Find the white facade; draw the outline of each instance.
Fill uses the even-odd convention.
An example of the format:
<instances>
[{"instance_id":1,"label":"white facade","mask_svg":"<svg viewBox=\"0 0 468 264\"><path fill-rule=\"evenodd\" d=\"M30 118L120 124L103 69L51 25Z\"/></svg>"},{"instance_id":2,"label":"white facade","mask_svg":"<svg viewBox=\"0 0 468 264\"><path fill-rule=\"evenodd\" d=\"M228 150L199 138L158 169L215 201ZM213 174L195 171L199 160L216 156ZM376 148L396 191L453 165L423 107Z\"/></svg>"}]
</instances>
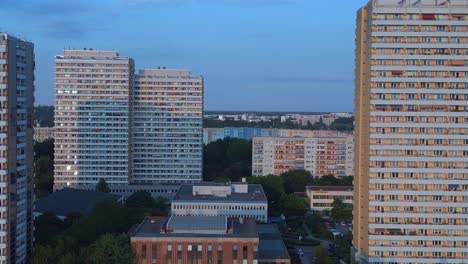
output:
<instances>
[{"instance_id":1,"label":"white facade","mask_svg":"<svg viewBox=\"0 0 468 264\"><path fill-rule=\"evenodd\" d=\"M189 71L185 70L153 69L141 70L136 76L132 96L132 182L150 184L165 182L193 182L202 180L202 142L203 132L202 128L203 110L203 78L191 76Z\"/></svg>"},{"instance_id":2,"label":"white facade","mask_svg":"<svg viewBox=\"0 0 468 264\"><path fill-rule=\"evenodd\" d=\"M59 186L73 186L98 182L101 177L111 184L128 184L131 171L131 164L127 161L130 154L129 142L130 132L130 115L129 108L130 92L134 69L133 59L126 57L120 57L116 51L78 50L65 50L63 54L55 57L55 134L54 185Z\"/></svg>"},{"instance_id":3,"label":"white facade","mask_svg":"<svg viewBox=\"0 0 468 264\"><path fill-rule=\"evenodd\" d=\"M25 41L0 32L0 161L0 264L15 263L28 263L32 248L33 234L32 210L33 204L33 120L32 120L34 101L34 45L30 42Z\"/></svg>"},{"instance_id":4,"label":"white facade","mask_svg":"<svg viewBox=\"0 0 468 264\"><path fill-rule=\"evenodd\" d=\"M86 189L95 184L102 178L110 185L122 185L133 184L137 185L201 181L202 174L202 124L203 102L203 79L199 77L191 77L188 70L153 69L143 70L135 76L133 59L120 56L116 51L84 50L65 50L63 55L55 56L55 141L54 180L55 188L66 186Z\"/></svg>"},{"instance_id":5,"label":"white facade","mask_svg":"<svg viewBox=\"0 0 468 264\"><path fill-rule=\"evenodd\" d=\"M306 192L307 196L310 202L310 209L315 211L319 211L328 210L332 209L332 204L337 198L348 204L353 204L353 186L306 186Z\"/></svg>"},{"instance_id":6,"label":"white facade","mask_svg":"<svg viewBox=\"0 0 468 264\"><path fill-rule=\"evenodd\" d=\"M181 216L193 215L200 216L217 216L240 217L248 217L253 218L260 222L266 222L268 219L268 208L267 201L261 185L233 184L222 185L211 183L200 185L182 185L172 201L171 206L171 214Z\"/></svg>"}]
</instances>

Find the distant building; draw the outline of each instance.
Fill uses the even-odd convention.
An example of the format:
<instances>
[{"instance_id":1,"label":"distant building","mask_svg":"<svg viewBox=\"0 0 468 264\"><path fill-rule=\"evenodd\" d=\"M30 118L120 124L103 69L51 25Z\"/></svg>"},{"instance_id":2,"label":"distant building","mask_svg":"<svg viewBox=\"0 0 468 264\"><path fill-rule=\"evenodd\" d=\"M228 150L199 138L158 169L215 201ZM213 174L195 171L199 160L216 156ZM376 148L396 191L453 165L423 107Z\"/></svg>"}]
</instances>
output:
<instances>
[{"instance_id":1,"label":"distant building","mask_svg":"<svg viewBox=\"0 0 468 264\"><path fill-rule=\"evenodd\" d=\"M220 139L224 139L225 135L224 128L203 128L203 144L207 145L208 144L212 142L214 142Z\"/></svg>"},{"instance_id":2,"label":"distant building","mask_svg":"<svg viewBox=\"0 0 468 264\"><path fill-rule=\"evenodd\" d=\"M268 205L266 196L261 185L241 183L222 184L210 183L202 183L198 184L186 184L182 185L174 197L171 204L171 214L181 216L189 215L210 216L248 217L255 219L260 222L266 222L268 219Z\"/></svg>"},{"instance_id":3,"label":"distant building","mask_svg":"<svg viewBox=\"0 0 468 264\"><path fill-rule=\"evenodd\" d=\"M147 218L140 224L134 227L129 231L131 243L137 255L137 264L152 263L251 263L279 263L290 264L290 259L286 248L274 226L259 227L252 218L229 218L225 216L172 216L168 218Z\"/></svg>"},{"instance_id":4,"label":"distant building","mask_svg":"<svg viewBox=\"0 0 468 264\"><path fill-rule=\"evenodd\" d=\"M28 263L33 245L33 225L32 212L34 196L33 191L33 168L34 162L33 135L34 91L35 69L34 44L5 33L0 32L0 171L0 264Z\"/></svg>"},{"instance_id":5,"label":"distant building","mask_svg":"<svg viewBox=\"0 0 468 264\"><path fill-rule=\"evenodd\" d=\"M241 138L247 140L252 140L253 137L307 137L318 136L322 137L327 136L334 137L337 133L336 131L322 130L311 130L289 129L265 128L236 127L235 127L227 127L223 128L203 128L203 143L205 144L229 137L232 138Z\"/></svg>"},{"instance_id":6,"label":"distant building","mask_svg":"<svg viewBox=\"0 0 468 264\"><path fill-rule=\"evenodd\" d=\"M241 128L233 127L225 127L224 130L224 137L227 138L238 138L246 140L250 140L255 136L260 136L262 132L262 128L253 128L239 127Z\"/></svg>"},{"instance_id":7,"label":"distant building","mask_svg":"<svg viewBox=\"0 0 468 264\"><path fill-rule=\"evenodd\" d=\"M290 170L302 169L308 171L314 176L333 175L339 177L353 175L354 143L353 135L341 133L337 133L333 138L329 134L324 137L257 137L253 138L252 157L252 175L256 176L277 175Z\"/></svg>"},{"instance_id":8,"label":"distant building","mask_svg":"<svg viewBox=\"0 0 468 264\"><path fill-rule=\"evenodd\" d=\"M54 128L52 127L34 127L34 140L37 142L42 142L47 139L51 139L54 138Z\"/></svg>"},{"instance_id":9,"label":"distant building","mask_svg":"<svg viewBox=\"0 0 468 264\"><path fill-rule=\"evenodd\" d=\"M119 202L123 202L124 197L122 196L106 193L68 188L63 188L46 196L36 200L34 206L34 218L49 212L54 213L59 218L63 220L71 213L79 213L83 215L90 213L91 211L98 202L106 200L113 200Z\"/></svg>"},{"instance_id":10,"label":"distant building","mask_svg":"<svg viewBox=\"0 0 468 264\"><path fill-rule=\"evenodd\" d=\"M321 211L332 208L332 203L337 199L341 199L344 203L353 204L353 186L306 186L306 194L310 201L310 209L316 211Z\"/></svg>"}]
</instances>

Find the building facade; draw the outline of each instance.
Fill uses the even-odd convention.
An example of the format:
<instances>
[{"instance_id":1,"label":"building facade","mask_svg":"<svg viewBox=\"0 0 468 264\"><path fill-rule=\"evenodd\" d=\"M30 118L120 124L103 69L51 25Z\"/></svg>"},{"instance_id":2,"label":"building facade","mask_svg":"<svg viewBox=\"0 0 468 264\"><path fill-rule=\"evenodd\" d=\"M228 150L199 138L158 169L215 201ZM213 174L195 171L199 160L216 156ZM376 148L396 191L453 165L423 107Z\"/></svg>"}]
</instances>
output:
<instances>
[{"instance_id":1,"label":"building facade","mask_svg":"<svg viewBox=\"0 0 468 264\"><path fill-rule=\"evenodd\" d=\"M328 210L332 209L332 204L337 198L348 204L353 204L353 186L306 186L306 192L307 196L310 202L310 209L315 211L319 211Z\"/></svg>"},{"instance_id":2,"label":"building facade","mask_svg":"<svg viewBox=\"0 0 468 264\"><path fill-rule=\"evenodd\" d=\"M359 10L357 18L356 47L355 110L356 144L354 190L354 219L353 242L356 260L365 263L466 263L468 259L468 136L468 93L468 2L464 0L438 1L420 0L403 1L374 0Z\"/></svg>"},{"instance_id":3,"label":"building facade","mask_svg":"<svg viewBox=\"0 0 468 264\"><path fill-rule=\"evenodd\" d=\"M34 45L30 42L16 38L8 34L0 33L0 138L1 142L0 147L0 263L27 263L31 253L33 240L33 223L32 219L33 197L33 127L34 97L34 71L35 67L34 56Z\"/></svg>"},{"instance_id":4,"label":"building facade","mask_svg":"<svg viewBox=\"0 0 468 264\"><path fill-rule=\"evenodd\" d=\"M203 79L199 77L192 77L188 71L163 69L143 70L135 76L133 59L120 56L116 51L88 50L66 50L55 58L55 141L54 180L55 188L60 188L65 186L88 189L93 186L102 178L109 184L113 186L133 184L149 185L159 183L195 182L201 180L202 160L202 139Z\"/></svg>"},{"instance_id":5,"label":"building facade","mask_svg":"<svg viewBox=\"0 0 468 264\"><path fill-rule=\"evenodd\" d=\"M207 183L201 183L199 184L186 184L182 185L174 197L171 203L171 214L178 216L186 216L190 215L199 216L217 216L240 217L249 217L261 222L267 222L268 218L268 203L261 185L240 183L225 184Z\"/></svg>"},{"instance_id":6,"label":"building facade","mask_svg":"<svg viewBox=\"0 0 468 264\"><path fill-rule=\"evenodd\" d=\"M50 139L54 137L54 128L52 127L34 127L34 140L37 142L42 142L47 139Z\"/></svg>"},{"instance_id":7,"label":"building facade","mask_svg":"<svg viewBox=\"0 0 468 264\"><path fill-rule=\"evenodd\" d=\"M202 164L203 130L202 126L203 118L203 77L191 77L189 70L149 69L139 71L135 79L135 84L132 94L132 163L133 169L132 182L150 184L163 182L167 183L176 182L182 183L202 180Z\"/></svg>"},{"instance_id":8,"label":"building facade","mask_svg":"<svg viewBox=\"0 0 468 264\"><path fill-rule=\"evenodd\" d=\"M128 184L131 173L130 152L130 96L134 67L133 59L126 57L121 57L116 51L82 50L64 50L63 55L55 56L55 115L54 172L54 185L59 186L76 186L95 183L103 178L110 184Z\"/></svg>"},{"instance_id":9,"label":"building facade","mask_svg":"<svg viewBox=\"0 0 468 264\"><path fill-rule=\"evenodd\" d=\"M287 251L276 226L266 225L259 228L252 218L229 218L225 216L173 216L169 218L159 217L147 218L140 224L135 226L129 231L131 243L137 257L137 264L164 263L195 263L199 264L206 263L219 263L250 264L267 263L290 264L290 259Z\"/></svg>"},{"instance_id":10,"label":"building facade","mask_svg":"<svg viewBox=\"0 0 468 264\"><path fill-rule=\"evenodd\" d=\"M331 174L338 177L353 175L354 143L353 135L337 133L335 137L257 137L253 138L252 149L252 175L256 176L279 175L286 171L300 169L308 171L314 176L318 177Z\"/></svg>"},{"instance_id":11,"label":"building facade","mask_svg":"<svg viewBox=\"0 0 468 264\"><path fill-rule=\"evenodd\" d=\"M261 128L239 127L226 127L222 128L203 128L203 143L205 144L229 137L232 138L239 138L247 140L252 140L253 137L328 137L326 136L333 137L340 133L335 132L337 131L323 130L311 130L289 129Z\"/></svg>"}]
</instances>

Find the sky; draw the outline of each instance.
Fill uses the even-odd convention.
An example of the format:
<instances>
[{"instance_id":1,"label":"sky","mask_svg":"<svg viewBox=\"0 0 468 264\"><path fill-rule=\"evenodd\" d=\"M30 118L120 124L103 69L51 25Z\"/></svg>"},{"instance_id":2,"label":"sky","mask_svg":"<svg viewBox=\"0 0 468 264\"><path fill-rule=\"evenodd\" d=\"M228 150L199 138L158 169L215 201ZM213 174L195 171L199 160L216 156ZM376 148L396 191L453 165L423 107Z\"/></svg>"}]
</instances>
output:
<instances>
[{"instance_id":1,"label":"sky","mask_svg":"<svg viewBox=\"0 0 468 264\"><path fill-rule=\"evenodd\" d=\"M194 75L203 75L205 82L205 110L244 111L353 111L354 67L354 43L356 11L368 1L362 0L66 0L0 0L0 30L30 40L35 44L36 64L36 104L53 104L54 96L53 58L67 48L92 48L118 51L120 55L131 57L135 60L137 69L162 67L190 69Z\"/></svg>"}]
</instances>

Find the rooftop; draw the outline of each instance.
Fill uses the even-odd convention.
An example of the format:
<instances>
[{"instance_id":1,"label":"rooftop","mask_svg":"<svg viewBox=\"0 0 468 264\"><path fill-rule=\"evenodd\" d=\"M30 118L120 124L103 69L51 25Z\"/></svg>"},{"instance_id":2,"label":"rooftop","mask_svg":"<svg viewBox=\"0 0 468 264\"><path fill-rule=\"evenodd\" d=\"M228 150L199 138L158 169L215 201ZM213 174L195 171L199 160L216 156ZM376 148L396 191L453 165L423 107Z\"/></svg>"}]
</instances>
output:
<instances>
[{"instance_id":1,"label":"rooftop","mask_svg":"<svg viewBox=\"0 0 468 264\"><path fill-rule=\"evenodd\" d=\"M306 186L307 190L312 191L353 191L353 186Z\"/></svg>"},{"instance_id":2,"label":"rooftop","mask_svg":"<svg viewBox=\"0 0 468 264\"><path fill-rule=\"evenodd\" d=\"M228 221L227 217L223 216L179 216L177 217L172 217L168 220L167 225L167 230L171 230L173 234L174 233L194 233L217 234L226 234L228 227Z\"/></svg>"},{"instance_id":3,"label":"rooftop","mask_svg":"<svg viewBox=\"0 0 468 264\"><path fill-rule=\"evenodd\" d=\"M247 202L267 202L262 186L258 184L234 183L230 184L214 183L199 183L195 184L187 184L181 185L172 202L191 201L205 201L228 202L236 201Z\"/></svg>"},{"instance_id":4,"label":"rooftop","mask_svg":"<svg viewBox=\"0 0 468 264\"><path fill-rule=\"evenodd\" d=\"M168 219L167 217L148 217L144 219L142 223L133 227L129 232L132 238L144 237L244 237L253 238L257 237L256 223L255 219L247 218L242 219L234 218L230 218L223 216L172 216Z\"/></svg>"},{"instance_id":5,"label":"rooftop","mask_svg":"<svg viewBox=\"0 0 468 264\"><path fill-rule=\"evenodd\" d=\"M268 260L289 259L288 251L283 241L280 233L277 226L274 224L263 224L257 225L257 229L259 236L259 259L264 261Z\"/></svg>"},{"instance_id":6,"label":"rooftop","mask_svg":"<svg viewBox=\"0 0 468 264\"><path fill-rule=\"evenodd\" d=\"M118 195L111 194L93 191L84 190L68 188L63 188L52 193L45 197L37 199L35 202L34 212L42 214L44 213L51 212L58 216L65 216L71 213L78 212L85 215L91 211L97 202L104 200L113 200L117 201L123 198Z\"/></svg>"}]
</instances>

